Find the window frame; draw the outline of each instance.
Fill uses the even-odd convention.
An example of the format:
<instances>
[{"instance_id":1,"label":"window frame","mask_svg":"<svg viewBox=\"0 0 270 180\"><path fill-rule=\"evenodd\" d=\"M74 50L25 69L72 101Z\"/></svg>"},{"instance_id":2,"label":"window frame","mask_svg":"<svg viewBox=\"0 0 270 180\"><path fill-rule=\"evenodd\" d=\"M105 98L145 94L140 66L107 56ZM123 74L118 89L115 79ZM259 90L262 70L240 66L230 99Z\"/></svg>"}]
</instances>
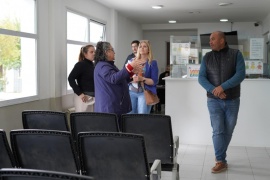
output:
<instances>
[{"instance_id":1,"label":"window frame","mask_svg":"<svg viewBox=\"0 0 270 180\"><path fill-rule=\"evenodd\" d=\"M35 74L36 76L36 95L28 96L17 98L0 101L0 107L2 107L19 104L29 102L34 101L39 99L39 79L38 81L39 75L39 63L37 59L39 59L37 57L39 56L38 45L38 35L37 31L38 27L38 2L37 0L33 0L35 1L34 10L34 31L33 33L29 33L21 31L17 31L13 30L5 29L0 28L0 33L1 35L14 36L21 38L27 38L35 40L35 52L36 70Z\"/></svg>"},{"instance_id":2,"label":"window frame","mask_svg":"<svg viewBox=\"0 0 270 180\"><path fill-rule=\"evenodd\" d=\"M86 45L91 44L95 46L96 46L97 43L93 42L91 42L90 35L91 31L90 30L90 22L93 22L98 24L103 25L103 40L101 41L106 41L106 24L104 21L98 20L97 19L90 16L76 11L69 8L67 8L66 11L66 27L67 27L68 22L67 15L68 13L72 13L83 17L87 19L87 23L88 37L87 42L78 41L74 40L69 40L66 34L66 56L68 56L68 50L67 52L68 45L79 45L83 46ZM72 89L69 85L68 81L66 78L66 94L70 94L74 93ZM67 59L66 64L67 64L66 69L66 76L64 77L68 78L68 76L70 72L68 72L68 57L65 59ZM68 30L66 29L66 33ZM79 56L79 51L78 54Z\"/></svg>"}]
</instances>

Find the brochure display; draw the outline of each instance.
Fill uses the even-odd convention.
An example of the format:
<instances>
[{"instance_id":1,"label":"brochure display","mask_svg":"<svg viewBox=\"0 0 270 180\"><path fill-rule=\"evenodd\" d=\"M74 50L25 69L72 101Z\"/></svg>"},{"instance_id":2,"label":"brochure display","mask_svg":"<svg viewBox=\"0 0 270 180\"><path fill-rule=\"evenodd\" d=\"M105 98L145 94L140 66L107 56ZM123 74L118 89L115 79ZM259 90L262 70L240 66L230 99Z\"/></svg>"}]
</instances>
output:
<instances>
[{"instance_id":1,"label":"brochure display","mask_svg":"<svg viewBox=\"0 0 270 180\"><path fill-rule=\"evenodd\" d=\"M181 42L178 37L171 36L170 39L170 55L171 73L171 77L176 78L196 78L199 70L199 66L194 64L198 64L198 49L194 48L191 47L193 43L189 42Z\"/></svg>"}]
</instances>

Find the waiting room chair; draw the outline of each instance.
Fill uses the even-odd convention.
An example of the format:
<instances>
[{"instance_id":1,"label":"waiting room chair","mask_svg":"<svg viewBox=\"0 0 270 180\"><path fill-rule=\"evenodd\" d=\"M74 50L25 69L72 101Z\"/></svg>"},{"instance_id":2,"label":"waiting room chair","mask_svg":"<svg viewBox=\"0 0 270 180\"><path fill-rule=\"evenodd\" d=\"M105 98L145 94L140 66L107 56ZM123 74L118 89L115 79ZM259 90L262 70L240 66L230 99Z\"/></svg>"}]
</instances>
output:
<instances>
[{"instance_id":1,"label":"waiting room chair","mask_svg":"<svg viewBox=\"0 0 270 180\"><path fill-rule=\"evenodd\" d=\"M7 139L6 134L4 130L0 129L0 169L3 168L10 168L15 167L15 163L13 154L12 153L9 145Z\"/></svg>"},{"instance_id":2,"label":"waiting room chair","mask_svg":"<svg viewBox=\"0 0 270 180\"><path fill-rule=\"evenodd\" d=\"M123 114L121 120L122 118L122 133L130 133L141 134L144 136L145 140L148 158L149 162L153 163L155 159L161 159L161 165L162 171L172 171L172 179L179 179L179 165L177 162L177 158L179 143L179 137L177 136L173 137L172 132L171 117L167 115L155 114Z\"/></svg>"},{"instance_id":3,"label":"waiting room chair","mask_svg":"<svg viewBox=\"0 0 270 180\"><path fill-rule=\"evenodd\" d=\"M71 131L75 142L77 138L77 134L80 132L99 131L115 132L119 132L118 119L116 114L110 113L90 112L75 112L70 114L70 121Z\"/></svg>"},{"instance_id":4,"label":"waiting room chair","mask_svg":"<svg viewBox=\"0 0 270 180\"><path fill-rule=\"evenodd\" d=\"M78 134L78 145L81 169L82 170L82 174L92 176L96 179L101 180L144 180L160 179L161 173L160 161L156 160L150 170L147 158L144 140L144 136L140 135L122 133L106 132L83 132Z\"/></svg>"},{"instance_id":5,"label":"waiting room chair","mask_svg":"<svg viewBox=\"0 0 270 180\"><path fill-rule=\"evenodd\" d=\"M30 169L26 169L4 168L5 169L0 169L0 180L36 180L34 179L41 180L58 180L62 179L71 180L92 180L93 178L89 176L85 176L76 174L68 173L53 171L42 170Z\"/></svg>"},{"instance_id":6,"label":"waiting room chair","mask_svg":"<svg viewBox=\"0 0 270 180\"><path fill-rule=\"evenodd\" d=\"M23 129L41 129L54 130L65 131L69 131L68 123L67 122L66 113L62 112L51 111L33 110L26 110L22 112Z\"/></svg>"},{"instance_id":7,"label":"waiting room chair","mask_svg":"<svg viewBox=\"0 0 270 180\"><path fill-rule=\"evenodd\" d=\"M38 169L56 171L71 173L79 173L80 168L79 167L78 157L75 153L75 151L72 138L71 133L66 131L46 130L31 129L27 130L13 130L10 132L11 144L17 166L21 168Z\"/></svg>"}]
</instances>

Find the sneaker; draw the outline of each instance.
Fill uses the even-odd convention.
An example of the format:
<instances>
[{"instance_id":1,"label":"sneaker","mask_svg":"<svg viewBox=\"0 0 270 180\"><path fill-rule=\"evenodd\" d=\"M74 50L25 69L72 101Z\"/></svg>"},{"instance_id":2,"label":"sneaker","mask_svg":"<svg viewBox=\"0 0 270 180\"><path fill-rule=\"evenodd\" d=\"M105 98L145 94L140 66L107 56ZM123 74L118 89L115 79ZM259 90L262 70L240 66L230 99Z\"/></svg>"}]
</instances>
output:
<instances>
[{"instance_id":1,"label":"sneaker","mask_svg":"<svg viewBox=\"0 0 270 180\"><path fill-rule=\"evenodd\" d=\"M228 163L218 162L216 164L212 169L212 173L218 173L223 171L227 169L228 165L226 164Z\"/></svg>"}]
</instances>

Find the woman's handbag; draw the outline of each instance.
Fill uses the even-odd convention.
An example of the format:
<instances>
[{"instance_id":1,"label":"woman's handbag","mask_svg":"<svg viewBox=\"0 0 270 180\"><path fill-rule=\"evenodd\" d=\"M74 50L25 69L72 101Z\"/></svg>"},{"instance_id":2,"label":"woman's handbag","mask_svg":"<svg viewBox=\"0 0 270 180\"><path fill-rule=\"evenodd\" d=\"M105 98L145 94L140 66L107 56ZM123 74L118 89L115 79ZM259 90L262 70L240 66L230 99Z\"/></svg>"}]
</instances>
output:
<instances>
[{"instance_id":1,"label":"woman's handbag","mask_svg":"<svg viewBox=\"0 0 270 180\"><path fill-rule=\"evenodd\" d=\"M160 100L159 99L157 95L152 93L151 91L144 88L144 84L145 83L141 82L141 86L143 89L144 90L144 94L147 106L148 105L154 105L158 103L159 103ZM150 69L151 71L151 67L150 65Z\"/></svg>"},{"instance_id":2,"label":"woman's handbag","mask_svg":"<svg viewBox=\"0 0 270 180\"><path fill-rule=\"evenodd\" d=\"M150 90L144 89L144 94L147 106L148 105L154 105L158 103L159 103L159 99L157 95L152 93Z\"/></svg>"}]
</instances>

